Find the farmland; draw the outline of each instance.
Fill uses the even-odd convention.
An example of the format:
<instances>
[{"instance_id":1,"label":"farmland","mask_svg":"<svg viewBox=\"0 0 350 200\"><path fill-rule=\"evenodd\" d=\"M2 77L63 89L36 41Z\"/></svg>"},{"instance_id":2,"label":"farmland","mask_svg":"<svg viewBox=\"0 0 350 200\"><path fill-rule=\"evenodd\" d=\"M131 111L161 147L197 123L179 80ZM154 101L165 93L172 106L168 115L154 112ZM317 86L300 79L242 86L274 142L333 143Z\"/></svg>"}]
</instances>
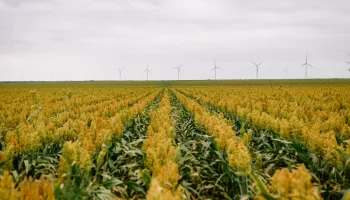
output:
<instances>
[{"instance_id":1,"label":"farmland","mask_svg":"<svg viewBox=\"0 0 350 200\"><path fill-rule=\"evenodd\" d=\"M0 83L0 198L7 199L269 199L350 199L350 79L332 80L307 80L207 81L87 82Z\"/></svg>"}]
</instances>

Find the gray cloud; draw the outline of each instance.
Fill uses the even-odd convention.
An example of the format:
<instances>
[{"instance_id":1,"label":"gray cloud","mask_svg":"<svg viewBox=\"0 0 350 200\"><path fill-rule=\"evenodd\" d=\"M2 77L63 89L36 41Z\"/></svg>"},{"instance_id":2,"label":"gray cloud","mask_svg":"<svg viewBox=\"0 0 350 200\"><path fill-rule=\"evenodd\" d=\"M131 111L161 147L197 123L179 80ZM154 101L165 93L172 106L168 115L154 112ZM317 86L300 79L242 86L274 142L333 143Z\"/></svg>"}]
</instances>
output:
<instances>
[{"instance_id":1,"label":"gray cloud","mask_svg":"<svg viewBox=\"0 0 350 200\"><path fill-rule=\"evenodd\" d=\"M299 67L304 61L306 52L309 52L309 60L316 68L310 70L310 77L349 77L345 60L350 60L348 55L350 40L350 2L346 0L329 1L267 0L262 1L200 0L132 0L126 1L98 0L0 0L0 71L2 80L37 80L96 79L118 79L117 68L125 68L124 79L144 79L142 72L148 62L152 72L150 79L176 79L176 70L171 67L183 63L182 79L204 79L213 78L212 68L214 58L223 70L217 73L219 78L255 78L254 68L249 61L266 61L261 69L261 78L282 78L284 68L288 66L292 78L303 77L304 70Z\"/></svg>"}]
</instances>

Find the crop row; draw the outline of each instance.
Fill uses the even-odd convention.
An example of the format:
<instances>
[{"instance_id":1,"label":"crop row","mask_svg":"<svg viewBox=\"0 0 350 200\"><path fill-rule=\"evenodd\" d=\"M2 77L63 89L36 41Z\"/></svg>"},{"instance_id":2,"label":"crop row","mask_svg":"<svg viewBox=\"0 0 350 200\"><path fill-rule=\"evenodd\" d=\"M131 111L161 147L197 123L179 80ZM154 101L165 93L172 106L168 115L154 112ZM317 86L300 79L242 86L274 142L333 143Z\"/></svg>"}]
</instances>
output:
<instances>
[{"instance_id":1,"label":"crop row","mask_svg":"<svg viewBox=\"0 0 350 200\"><path fill-rule=\"evenodd\" d=\"M171 110L170 101L168 93L165 93L158 109L151 113L151 123L148 128L147 134L147 138L144 142L143 149L146 155L146 164L152 171L152 178L150 183L150 187L147 193L147 199L183 199L183 188L177 184L180 178L178 170L178 166L176 162L177 158L176 151L177 151L173 145L174 133L174 125L173 120L170 115Z\"/></svg>"}]
</instances>

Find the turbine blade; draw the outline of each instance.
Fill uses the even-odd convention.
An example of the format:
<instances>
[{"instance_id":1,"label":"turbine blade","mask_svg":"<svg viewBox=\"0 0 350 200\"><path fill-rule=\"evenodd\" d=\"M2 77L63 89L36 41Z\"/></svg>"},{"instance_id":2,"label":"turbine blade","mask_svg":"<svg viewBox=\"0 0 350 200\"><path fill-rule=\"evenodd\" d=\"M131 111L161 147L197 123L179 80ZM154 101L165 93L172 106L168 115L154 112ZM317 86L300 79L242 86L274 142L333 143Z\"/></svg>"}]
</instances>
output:
<instances>
[{"instance_id":1,"label":"turbine blade","mask_svg":"<svg viewBox=\"0 0 350 200\"><path fill-rule=\"evenodd\" d=\"M251 63L255 65L255 66L259 66L257 64L251 61Z\"/></svg>"},{"instance_id":2,"label":"turbine blade","mask_svg":"<svg viewBox=\"0 0 350 200\"><path fill-rule=\"evenodd\" d=\"M304 64L299 67L302 67L304 66L307 65L305 62Z\"/></svg>"},{"instance_id":3,"label":"turbine blade","mask_svg":"<svg viewBox=\"0 0 350 200\"><path fill-rule=\"evenodd\" d=\"M307 64L309 66L313 68L316 68L312 66L313 65Z\"/></svg>"},{"instance_id":4,"label":"turbine blade","mask_svg":"<svg viewBox=\"0 0 350 200\"><path fill-rule=\"evenodd\" d=\"M181 68L182 64L180 64L179 68Z\"/></svg>"},{"instance_id":5,"label":"turbine blade","mask_svg":"<svg viewBox=\"0 0 350 200\"><path fill-rule=\"evenodd\" d=\"M263 62L264 64L264 61L259 64L258 65L258 66L262 64Z\"/></svg>"}]
</instances>

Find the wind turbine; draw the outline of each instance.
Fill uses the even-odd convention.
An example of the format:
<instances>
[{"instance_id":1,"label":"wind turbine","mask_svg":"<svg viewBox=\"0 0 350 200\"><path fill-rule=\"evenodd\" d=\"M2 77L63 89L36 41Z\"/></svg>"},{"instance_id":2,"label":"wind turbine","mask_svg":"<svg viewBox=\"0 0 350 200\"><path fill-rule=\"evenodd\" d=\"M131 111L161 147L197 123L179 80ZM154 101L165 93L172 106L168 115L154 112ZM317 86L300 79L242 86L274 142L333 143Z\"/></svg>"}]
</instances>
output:
<instances>
[{"instance_id":1,"label":"wind turbine","mask_svg":"<svg viewBox=\"0 0 350 200\"><path fill-rule=\"evenodd\" d=\"M119 73L119 80L121 80L121 74L123 70L123 67L122 69L118 69Z\"/></svg>"},{"instance_id":2,"label":"wind turbine","mask_svg":"<svg viewBox=\"0 0 350 200\"><path fill-rule=\"evenodd\" d=\"M285 73L285 78L289 77L287 76L291 74L288 72L288 68L287 66L283 72Z\"/></svg>"},{"instance_id":3,"label":"wind turbine","mask_svg":"<svg viewBox=\"0 0 350 200\"><path fill-rule=\"evenodd\" d=\"M211 70L214 71L215 69L215 81L216 79L216 70L218 69L222 69L218 67L217 68L216 63L214 59L214 64L215 64L214 68Z\"/></svg>"},{"instance_id":4,"label":"wind turbine","mask_svg":"<svg viewBox=\"0 0 350 200\"><path fill-rule=\"evenodd\" d=\"M173 67L176 68L178 71L178 79L179 81L179 76L181 72L180 69L182 65L181 63L181 65L177 67Z\"/></svg>"},{"instance_id":5,"label":"wind turbine","mask_svg":"<svg viewBox=\"0 0 350 200\"><path fill-rule=\"evenodd\" d=\"M152 73L148 68L148 63L147 65L147 69L143 72L147 72L147 82L148 80L148 73Z\"/></svg>"},{"instance_id":6,"label":"wind turbine","mask_svg":"<svg viewBox=\"0 0 350 200\"><path fill-rule=\"evenodd\" d=\"M301 67L305 66L305 79L307 79L308 78L307 73L308 66L313 67L311 68L315 68L308 63L307 52L306 55L306 61Z\"/></svg>"},{"instance_id":7,"label":"wind turbine","mask_svg":"<svg viewBox=\"0 0 350 200\"><path fill-rule=\"evenodd\" d=\"M259 71L259 66L264 63L264 61L258 64L255 63L251 61L251 63L255 65L256 67L256 79L260 78L259 77L258 75Z\"/></svg>"},{"instance_id":8,"label":"wind turbine","mask_svg":"<svg viewBox=\"0 0 350 200\"><path fill-rule=\"evenodd\" d=\"M348 70L350 73L350 66ZM350 62L347 63L350 65ZM348 55L350 56L350 52Z\"/></svg>"}]
</instances>

